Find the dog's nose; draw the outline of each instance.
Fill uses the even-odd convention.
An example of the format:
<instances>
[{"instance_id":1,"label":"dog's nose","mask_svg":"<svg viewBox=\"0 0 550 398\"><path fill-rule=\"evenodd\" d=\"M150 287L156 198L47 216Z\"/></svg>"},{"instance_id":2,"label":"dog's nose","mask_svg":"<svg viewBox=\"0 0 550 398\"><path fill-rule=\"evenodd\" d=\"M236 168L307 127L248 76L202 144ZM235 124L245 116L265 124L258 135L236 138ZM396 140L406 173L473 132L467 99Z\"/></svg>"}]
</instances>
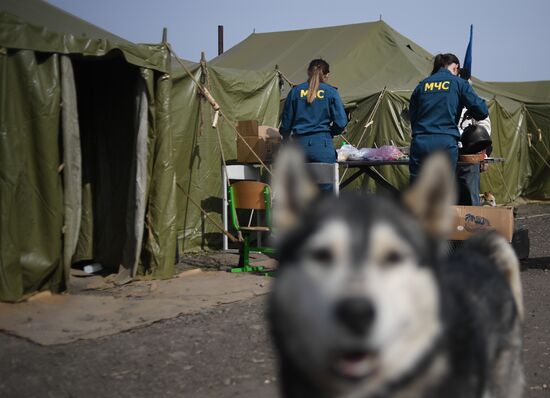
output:
<instances>
[{"instance_id":1,"label":"dog's nose","mask_svg":"<svg viewBox=\"0 0 550 398\"><path fill-rule=\"evenodd\" d=\"M358 335L362 335L366 333L370 327L375 317L375 310L371 301L365 298L347 298L340 301L336 307L336 316L338 321L353 333Z\"/></svg>"}]
</instances>

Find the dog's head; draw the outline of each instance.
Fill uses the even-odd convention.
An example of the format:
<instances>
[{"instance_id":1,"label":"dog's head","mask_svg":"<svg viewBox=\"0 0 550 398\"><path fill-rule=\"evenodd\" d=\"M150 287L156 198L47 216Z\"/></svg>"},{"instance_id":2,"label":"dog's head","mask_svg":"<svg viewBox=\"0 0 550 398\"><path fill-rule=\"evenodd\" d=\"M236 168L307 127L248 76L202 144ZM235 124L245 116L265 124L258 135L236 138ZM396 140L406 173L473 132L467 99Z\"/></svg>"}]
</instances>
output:
<instances>
[{"instance_id":1,"label":"dog's head","mask_svg":"<svg viewBox=\"0 0 550 398\"><path fill-rule=\"evenodd\" d=\"M435 265L442 256L439 238L450 230L452 219L450 207L454 200L453 177L446 159L437 155L428 160L416 184L405 193L400 201L387 197L375 196L343 195L339 198L329 195L319 195L316 185L309 179L299 151L288 149L280 155L276 165L273 185L275 194L274 214L280 263L270 302L270 318L275 341L283 365L299 369L299 374L321 390L334 395L359 393L363 396L370 396L407 377L414 368L429 355L441 332L439 293Z\"/></svg>"},{"instance_id":2,"label":"dog's head","mask_svg":"<svg viewBox=\"0 0 550 398\"><path fill-rule=\"evenodd\" d=\"M480 194L480 202L482 206L487 206L496 207L496 199L494 195L490 192L485 192L482 194Z\"/></svg>"}]
</instances>

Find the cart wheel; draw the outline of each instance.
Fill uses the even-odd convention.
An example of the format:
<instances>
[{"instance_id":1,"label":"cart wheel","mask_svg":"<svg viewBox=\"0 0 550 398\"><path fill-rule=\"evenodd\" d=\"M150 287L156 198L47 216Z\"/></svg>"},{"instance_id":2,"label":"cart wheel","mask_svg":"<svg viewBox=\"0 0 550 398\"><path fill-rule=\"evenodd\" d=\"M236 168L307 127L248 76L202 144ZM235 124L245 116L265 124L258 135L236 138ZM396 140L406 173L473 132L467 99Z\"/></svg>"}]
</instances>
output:
<instances>
[{"instance_id":1,"label":"cart wheel","mask_svg":"<svg viewBox=\"0 0 550 398\"><path fill-rule=\"evenodd\" d=\"M515 251L517 256L520 260L529 258L530 245L528 233L528 229L521 227L514 231L511 244Z\"/></svg>"}]
</instances>

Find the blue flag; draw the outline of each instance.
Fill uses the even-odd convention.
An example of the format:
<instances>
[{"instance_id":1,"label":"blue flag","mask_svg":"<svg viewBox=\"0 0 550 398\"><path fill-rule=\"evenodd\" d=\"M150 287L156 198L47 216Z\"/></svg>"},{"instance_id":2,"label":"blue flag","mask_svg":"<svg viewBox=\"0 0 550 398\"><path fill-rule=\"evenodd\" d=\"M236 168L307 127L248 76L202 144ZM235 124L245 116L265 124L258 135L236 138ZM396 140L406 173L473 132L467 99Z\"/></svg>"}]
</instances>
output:
<instances>
[{"instance_id":1,"label":"blue flag","mask_svg":"<svg viewBox=\"0 0 550 398\"><path fill-rule=\"evenodd\" d=\"M462 77L467 80L470 79L472 72L472 49L473 29L473 25L471 25L470 28L470 37L465 56L461 73L461 77Z\"/></svg>"}]
</instances>

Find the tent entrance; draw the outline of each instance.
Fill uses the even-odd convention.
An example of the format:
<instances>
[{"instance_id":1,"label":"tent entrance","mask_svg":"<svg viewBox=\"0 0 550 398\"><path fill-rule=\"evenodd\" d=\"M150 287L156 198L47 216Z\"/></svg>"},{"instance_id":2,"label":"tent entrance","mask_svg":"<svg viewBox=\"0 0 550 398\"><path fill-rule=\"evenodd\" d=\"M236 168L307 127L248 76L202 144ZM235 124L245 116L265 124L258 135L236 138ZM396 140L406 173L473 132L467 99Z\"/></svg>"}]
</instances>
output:
<instances>
[{"instance_id":1,"label":"tent entrance","mask_svg":"<svg viewBox=\"0 0 550 398\"><path fill-rule=\"evenodd\" d=\"M126 63L121 56L96 58L84 57L73 58L74 77L77 101L78 123L80 134L82 190L80 226L75 250L71 262L93 261L101 264L106 271L117 272L121 266L131 271L135 264L125 263L125 251L130 247L136 248L134 224L136 213L136 149L138 132L140 127L140 89L143 85L138 68Z\"/></svg>"}]
</instances>

